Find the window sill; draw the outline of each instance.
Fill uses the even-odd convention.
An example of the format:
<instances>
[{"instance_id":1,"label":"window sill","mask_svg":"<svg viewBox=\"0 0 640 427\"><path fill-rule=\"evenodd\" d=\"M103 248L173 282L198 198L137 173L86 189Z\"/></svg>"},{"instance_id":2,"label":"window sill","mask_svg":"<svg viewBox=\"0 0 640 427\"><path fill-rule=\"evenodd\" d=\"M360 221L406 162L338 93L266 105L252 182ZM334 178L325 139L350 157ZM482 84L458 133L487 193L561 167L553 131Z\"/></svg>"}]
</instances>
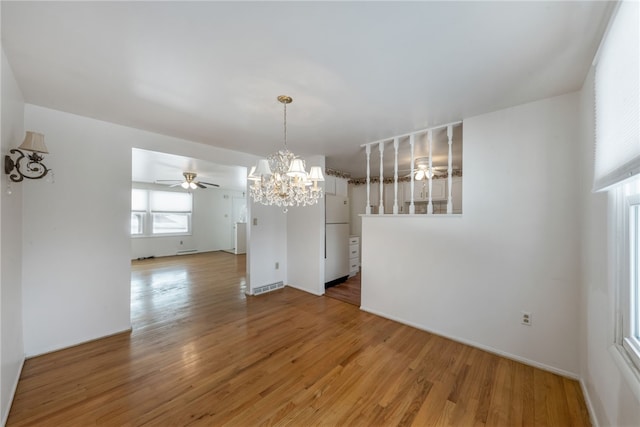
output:
<instances>
[{"instance_id":1,"label":"window sill","mask_svg":"<svg viewBox=\"0 0 640 427\"><path fill-rule=\"evenodd\" d=\"M158 238L175 237L179 237L192 236L192 233L169 233L165 234L143 235L131 235L129 236L133 239L150 238Z\"/></svg>"},{"instance_id":2,"label":"window sill","mask_svg":"<svg viewBox=\"0 0 640 427\"><path fill-rule=\"evenodd\" d=\"M635 366L624 348L619 345L615 344L609 347L609 352L612 356L627 384L635 396L639 404L640 402L640 371Z\"/></svg>"}]
</instances>

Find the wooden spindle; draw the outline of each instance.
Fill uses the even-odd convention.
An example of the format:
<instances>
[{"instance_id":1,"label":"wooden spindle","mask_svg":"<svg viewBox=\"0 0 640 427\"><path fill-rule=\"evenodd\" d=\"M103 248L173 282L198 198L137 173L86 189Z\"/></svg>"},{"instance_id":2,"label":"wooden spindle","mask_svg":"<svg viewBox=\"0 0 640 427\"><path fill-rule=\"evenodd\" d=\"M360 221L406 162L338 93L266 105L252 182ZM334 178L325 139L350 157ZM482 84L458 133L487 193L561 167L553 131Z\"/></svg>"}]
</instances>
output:
<instances>
[{"instance_id":1,"label":"wooden spindle","mask_svg":"<svg viewBox=\"0 0 640 427\"><path fill-rule=\"evenodd\" d=\"M383 179L384 181L383 174L383 161L384 143L380 141L379 146L380 159L379 190L380 188L379 195L379 210L378 214L383 216L384 212L384 202Z\"/></svg>"},{"instance_id":2,"label":"wooden spindle","mask_svg":"<svg viewBox=\"0 0 640 427\"><path fill-rule=\"evenodd\" d=\"M410 199L409 214L415 214L414 195L414 180L415 176L414 169L414 153L415 135L411 133L409 143L410 141L411 164L410 168L411 170L410 193Z\"/></svg>"},{"instance_id":3,"label":"wooden spindle","mask_svg":"<svg viewBox=\"0 0 640 427\"><path fill-rule=\"evenodd\" d=\"M399 139L396 137L394 140L395 159L394 172L394 199L393 214L396 215L399 213L398 210L398 157Z\"/></svg>"},{"instance_id":4,"label":"wooden spindle","mask_svg":"<svg viewBox=\"0 0 640 427\"><path fill-rule=\"evenodd\" d=\"M453 136L452 125L447 126L448 146L448 187L447 210L447 214L452 214L452 175L453 171L452 166L452 138Z\"/></svg>"},{"instance_id":5,"label":"wooden spindle","mask_svg":"<svg viewBox=\"0 0 640 427\"><path fill-rule=\"evenodd\" d=\"M428 169L429 173L428 178L428 199L427 214L433 214L432 191L433 166L432 163L433 151L432 130L429 130L428 133L429 159L428 157Z\"/></svg>"},{"instance_id":6,"label":"wooden spindle","mask_svg":"<svg viewBox=\"0 0 640 427\"><path fill-rule=\"evenodd\" d=\"M370 161L371 147L372 146L368 145L365 147L366 153L366 158L367 162L366 167L367 173L367 177L366 181L367 185L366 189L367 199L366 205L365 212L367 215L371 214L370 193Z\"/></svg>"}]
</instances>

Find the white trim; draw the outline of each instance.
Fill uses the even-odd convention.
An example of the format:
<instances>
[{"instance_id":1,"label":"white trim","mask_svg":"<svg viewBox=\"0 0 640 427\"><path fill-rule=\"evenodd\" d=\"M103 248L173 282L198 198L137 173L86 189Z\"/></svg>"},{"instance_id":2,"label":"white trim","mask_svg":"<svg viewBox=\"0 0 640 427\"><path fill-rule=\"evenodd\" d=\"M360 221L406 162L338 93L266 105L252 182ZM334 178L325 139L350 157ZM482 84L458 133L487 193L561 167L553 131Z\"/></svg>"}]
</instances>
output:
<instances>
[{"instance_id":1,"label":"white trim","mask_svg":"<svg viewBox=\"0 0 640 427\"><path fill-rule=\"evenodd\" d=\"M578 374L538 362L484 345L473 341L458 337L453 336L437 330L426 328L419 324L366 307L361 305L361 310L407 325L415 328L421 330L450 339L454 341L474 347L521 363L547 371L575 380L581 379Z\"/></svg>"},{"instance_id":2,"label":"white trim","mask_svg":"<svg viewBox=\"0 0 640 427\"><path fill-rule=\"evenodd\" d=\"M622 376L633 393L637 401L640 403L640 371L637 370L623 348L620 346L615 344L609 347L609 352L617 365Z\"/></svg>"},{"instance_id":3,"label":"white trim","mask_svg":"<svg viewBox=\"0 0 640 427\"><path fill-rule=\"evenodd\" d=\"M464 215L462 213L458 214L455 213L449 214L444 213L440 214L435 214L430 214L382 214L384 215L376 214L359 214L360 217L383 218L433 218L437 217L442 218L442 217L447 218L460 218Z\"/></svg>"},{"instance_id":4,"label":"white trim","mask_svg":"<svg viewBox=\"0 0 640 427\"><path fill-rule=\"evenodd\" d=\"M8 404L7 408L4 408L5 410L2 417L2 421L1 425L4 427L8 419L9 412L10 412L17 388L19 382L26 358L24 354L21 362L9 397Z\"/></svg>"},{"instance_id":5,"label":"white trim","mask_svg":"<svg viewBox=\"0 0 640 427\"><path fill-rule=\"evenodd\" d=\"M411 132L396 136L389 137L372 142L361 144L360 147L364 147L373 145L378 144L383 144L386 142L390 142L397 138L397 139L401 138L410 137L414 135L420 134L450 126L455 126L459 125L463 123L463 121L455 121L457 122L452 122L435 126L430 128L423 129Z\"/></svg>"},{"instance_id":6,"label":"white trim","mask_svg":"<svg viewBox=\"0 0 640 427\"><path fill-rule=\"evenodd\" d=\"M316 296L322 296L324 295L324 291L320 293L304 288L299 287L291 284L287 284L284 286L289 287L305 292L309 293Z\"/></svg>"},{"instance_id":7,"label":"white trim","mask_svg":"<svg viewBox=\"0 0 640 427\"><path fill-rule=\"evenodd\" d=\"M130 334L132 331L132 327L131 324L128 328L104 335L97 337L88 339L75 343L65 344L59 347L55 347L41 352L40 353L28 354L25 357L29 359L37 357L62 350L71 348L88 343L121 334L129 332Z\"/></svg>"},{"instance_id":8,"label":"white trim","mask_svg":"<svg viewBox=\"0 0 640 427\"><path fill-rule=\"evenodd\" d=\"M600 425L596 416L596 412L591 400L587 387L583 379L579 380L583 395L589 414L591 423L593 427L598 427Z\"/></svg>"}]
</instances>

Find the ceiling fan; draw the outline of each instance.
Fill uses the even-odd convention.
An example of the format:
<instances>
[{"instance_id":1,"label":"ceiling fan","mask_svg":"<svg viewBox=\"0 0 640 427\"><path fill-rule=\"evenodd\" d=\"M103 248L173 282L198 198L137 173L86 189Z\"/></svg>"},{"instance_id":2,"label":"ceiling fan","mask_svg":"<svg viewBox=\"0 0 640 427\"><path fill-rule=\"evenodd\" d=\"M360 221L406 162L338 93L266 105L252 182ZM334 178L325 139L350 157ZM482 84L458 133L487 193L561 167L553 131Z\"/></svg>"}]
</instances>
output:
<instances>
[{"instance_id":1,"label":"ceiling fan","mask_svg":"<svg viewBox=\"0 0 640 427\"><path fill-rule=\"evenodd\" d=\"M414 160L415 168L408 174L404 177L411 177L411 173L415 173L414 179L419 181L422 180L427 180L429 177L429 157L419 157ZM434 178L438 176L445 175L447 174L448 167L444 166L432 166L432 172Z\"/></svg>"},{"instance_id":2,"label":"ceiling fan","mask_svg":"<svg viewBox=\"0 0 640 427\"><path fill-rule=\"evenodd\" d=\"M156 183L160 184L171 183L175 183L169 186L172 187L180 186L185 189L194 189L201 188L205 189L209 186L218 187L220 186L217 184L207 182L197 181L195 179L198 175L194 172L183 172L184 181L178 180L156 180Z\"/></svg>"}]
</instances>

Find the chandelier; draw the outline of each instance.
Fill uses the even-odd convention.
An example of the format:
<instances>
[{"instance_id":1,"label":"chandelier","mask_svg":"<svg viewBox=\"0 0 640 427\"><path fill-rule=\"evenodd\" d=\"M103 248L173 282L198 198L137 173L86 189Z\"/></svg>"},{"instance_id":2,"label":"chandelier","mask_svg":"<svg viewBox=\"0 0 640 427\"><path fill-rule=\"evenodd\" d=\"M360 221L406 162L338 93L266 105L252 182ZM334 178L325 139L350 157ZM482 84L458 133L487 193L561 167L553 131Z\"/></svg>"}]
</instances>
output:
<instances>
[{"instance_id":1,"label":"chandelier","mask_svg":"<svg viewBox=\"0 0 640 427\"><path fill-rule=\"evenodd\" d=\"M282 95L277 98L284 106L284 149L270 155L265 159L261 159L251 169L247 179L253 182L250 188L250 194L254 201L266 205L273 205L286 208L290 206L306 206L316 204L323 195L322 188L318 186L318 181L325 181L320 166L312 166L308 174L305 169L305 161L287 149L287 132L286 111L287 105L293 101L291 97Z\"/></svg>"}]
</instances>

